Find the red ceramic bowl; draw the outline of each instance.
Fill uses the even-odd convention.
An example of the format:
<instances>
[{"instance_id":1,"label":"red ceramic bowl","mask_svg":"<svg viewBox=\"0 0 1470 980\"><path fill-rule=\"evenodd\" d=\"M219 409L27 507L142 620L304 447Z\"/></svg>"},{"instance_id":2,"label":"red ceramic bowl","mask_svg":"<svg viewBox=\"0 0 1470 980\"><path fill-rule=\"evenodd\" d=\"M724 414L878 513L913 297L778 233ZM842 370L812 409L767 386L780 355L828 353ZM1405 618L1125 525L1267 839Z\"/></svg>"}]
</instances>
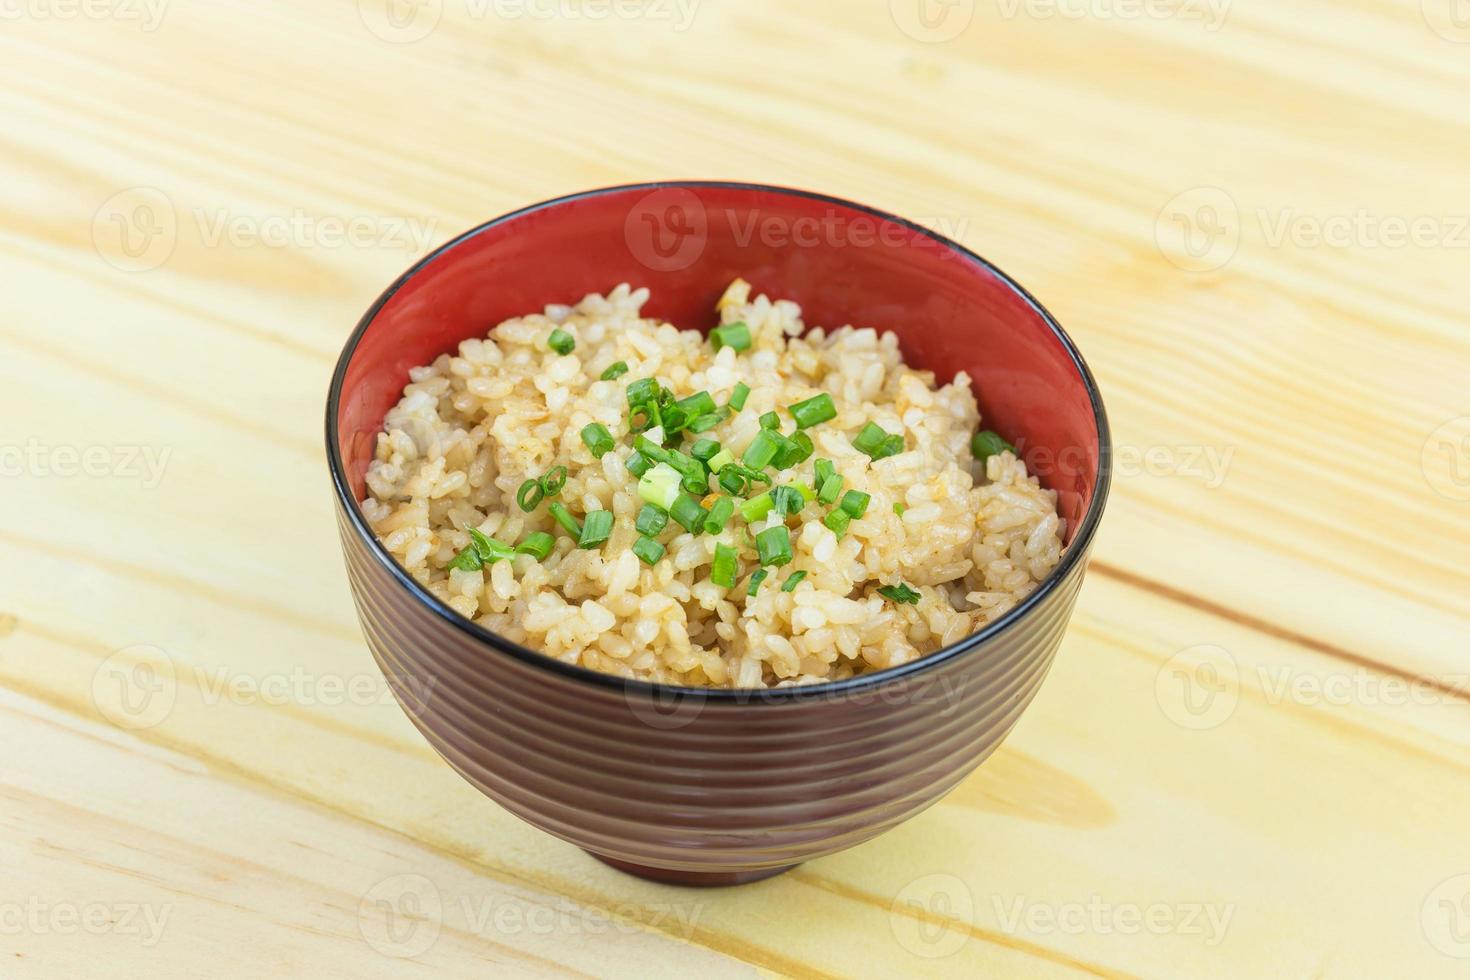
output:
<instances>
[{"instance_id":1,"label":"red ceramic bowl","mask_svg":"<svg viewBox=\"0 0 1470 980\"><path fill-rule=\"evenodd\" d=\"M711 182L680 182L608 188L541 203L491 221L443 246L408 271L376 301L348 340L331 382L326 421L327 449L351 587L368 644L405 711L437 751L470 782L516 815L624 870L667 881L721 885L756 879L869 839L933 804L994 751L1038 690L1070 616L1108 488L1109 436L1099 392L1082 358L1055 320L1014 281L965 248L899 218L849 202L783 188ZM507 319L627 283L653 289L645 313L691 328L715 324L714 302L737 275L764 293L797 301L810 324L856 324L897 332L907 361L947 380L962 368L974 379L985 423L1017 444L1042 482L1058 492L1069 544L1056 570L1025 602L975 635L911 664L836 683L771 691L702 690L627 681L561 663L504 639L459 616L412 580L376 541L358 506L379 426L406 382L408 371Z\"/></svg>"}]
</instances>

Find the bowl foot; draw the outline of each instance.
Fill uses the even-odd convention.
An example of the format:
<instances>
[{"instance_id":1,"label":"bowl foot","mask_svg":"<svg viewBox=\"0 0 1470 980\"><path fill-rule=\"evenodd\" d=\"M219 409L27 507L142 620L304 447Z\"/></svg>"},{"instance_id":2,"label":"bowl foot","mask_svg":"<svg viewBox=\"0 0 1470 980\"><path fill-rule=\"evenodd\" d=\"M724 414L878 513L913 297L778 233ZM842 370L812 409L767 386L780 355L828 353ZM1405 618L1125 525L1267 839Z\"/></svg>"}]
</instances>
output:
<instances>
[{"instance_id":1,"label":"bowl foot","mask_svg":"<svg viewBox=\"0 0 1470 980\"><path fill-rule=\"evenodd\" d=\"M739 871L704 872L648 867L621 861L589 851L590 855L605 864L625 873L649 880L667 884L697 887L721 887L750 883L776 876L797 866L790 865L773 868Z\"/></svg>"}]
</instances>

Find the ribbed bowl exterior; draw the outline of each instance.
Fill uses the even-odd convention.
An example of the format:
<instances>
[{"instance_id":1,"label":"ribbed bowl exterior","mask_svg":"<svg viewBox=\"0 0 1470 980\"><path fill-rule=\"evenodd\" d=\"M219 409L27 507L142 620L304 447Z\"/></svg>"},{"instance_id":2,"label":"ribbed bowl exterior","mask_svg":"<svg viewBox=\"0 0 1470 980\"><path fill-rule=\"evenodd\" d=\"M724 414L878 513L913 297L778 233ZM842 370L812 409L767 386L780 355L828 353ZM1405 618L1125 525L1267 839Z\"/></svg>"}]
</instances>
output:
<instances>
[{"instance_id":1,"label":"ribbed bowl exterior","mask_svg":"<svg viewBox=\"0 0 1470 980\"><path fill-rule=\"evenodd\" d=\"M646 687L594 684L509 655L460 628L409 593L364 541L339 505L339 523L352 590L367 642L405 711L437 751L461 774L499 804L535 826L609 860L644 868L738 878L833 853L880 834L939 800L998 746L1034 696L1060 642L1086 567L1082 560L1024 617L980 645L913 673L841 693L728 699L689 692L659 697Z\"/></svg>"}]
</instances>

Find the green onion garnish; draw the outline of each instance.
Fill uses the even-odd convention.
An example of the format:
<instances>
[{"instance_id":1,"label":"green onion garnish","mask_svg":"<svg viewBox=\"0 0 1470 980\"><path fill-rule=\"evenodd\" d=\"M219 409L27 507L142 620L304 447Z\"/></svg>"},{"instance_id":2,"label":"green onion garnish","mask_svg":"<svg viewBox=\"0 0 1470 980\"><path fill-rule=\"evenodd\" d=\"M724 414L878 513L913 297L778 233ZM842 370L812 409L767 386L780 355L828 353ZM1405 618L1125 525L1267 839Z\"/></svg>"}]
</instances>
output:
<instances>
[{"instance_id":1,"label":"green onion garnish","mask_svg":"<svg viewBox=\"0 0 1470 980\"><path fill-rule=\"evenodd\" d=\"M738 382L734 387L728 401L729 407L736 411L742 410L751 391L750 387L742 382Z\"/></svg>"},{"instance_id":2,"label":"green onion garnish","mask_svg":"<svg viewBox=\"0 0 1470 980\"><path fill-rule=\"evenodd\" d=\"M776 412L772 411L762 414L759 418L759 425L761 429L779 430L780 424L780 420L779 416Z\"/></svg>"},{"instance_id":3,"label":"green onion garnish","mask_svg":"<svg viewBox=\"0 0 1470 980\"><path fill-rule=\"evenodd\" d=\"M804 483L798 482L793 485L797 491L801 494L806 503L810 503L816 500L817 495L815 490Z\"/></svg>"},{"instance_id":4,"label":"green onion garnish","mask_svg":"<svg viewBox=\"0 0 1470 980\"><path fill-rule=\"evenodd\" d=\"M852 445L861 452L872 457L879 451L888 435L888 433L873 422L868 422L852 441Z\"/></svg>"},{"instance_id":5,"label":"green onion garnish","mask_svg":"<svg viewBox=\"0 0 1470 980\"><path fill-rule=\"evenodd\" d=\"M467 546L455 555L453 559L448 563L447 568L468 571L481 570L483 564L474 545L472 544Z\"/></svg>"},{"instance_id":6,"label":"green onion garnish","mask_svg":"<svg viewBox=\"0 0 1470 980\"><path fill-rule=\"evenodd\" d=\"M815 462L815 485L819 488L823 486L828 478L835 474L835 467L831 460L823 458L818 458Z\"/></svg>"},{"instance_id":7,"label":"green onion garnish","mask_svg":"<svg viewBox=\"0 0 1470 980\"><path fill-rule=\"evenodd\" d=\"M578 541L578 547L582 549L593 549L605 542L610 536L613 525L613 516L612 512L604 510L591 511L586 515L581 534Z\"/></svg>"},{"instance_id":8,"label":"green onion garnish","mask_svg":"<svg viewBox=\"0 0 1470 980\"><path fill-rule=\"evenodd\" d=\"M785 437L786 443L781 452L775 460L775 467L779 470L785 470L800 464L812 455L814 446L809 436L803 432L798 432L789 437Z\"/></svg>"},{"instance_id":9,"label":"green onion garnish","mask_svg":"<svg viewBox=\"0 0 1470 980\"><path fill-rule=\"evenodd\" d=\"M644 501L667 511L673 506L675 500L679 495L679 487L682 477L680 473L666 462L660 462L649 470L640 478L638 486L640 498Z\"/></svg>"},{"instance_id":10,"label":"green onion garnish","mask_svg":"<svg viewBox=\"0 0 1470 980\"><path fill-rule=\"evenodd\" d=\"M646 378L634 382L628 385L625 391L626 400L630 409L637 410L651 402L656 402L660 392L660 386L656 379Z\"/></svg>"},{"instance_id":11,"label":"green onion garnish","mask_svg":"<svg viewBox=\"0 0 1470 980\"><path fill-rule=\"evenodd\" d=\"M798 570L791 573L782 585L781 591L788 593L794 591L801 581L809 574L803 570Z\"/></svg>"},{"instance_id":12,"label":"green onion garnish","mask_svg":"<svg viewBox=\"0 0 1470 980\"><path fill-rule=\"evenodd\" d=\"M656 564L663 556L665 552L664 546L646 536L640 536L633 545L631 550L643 563L651 566Z\"/></svg>"},{"instance_id":13,"label":"green onion garnish","mask_svg":"<svg viewBox=\"0 0 1470 980\"><path fill-rule=\"evenodd\" d=\"M465 529L471 540L471 544L455 555L447 567L468 571L479 570L484 566L513 557L515 550L509 545L496 539L490 538L476 528L471 527Z\"/></svg>"},{"instance_id":14,"label":"green onion garnish","mask_svg":"<svg viewBox=\"0 0 1470 980\"><path fill-rule=\"evenodd\" d=\"M825 505L830 505L837 500L842 491L844 479L840 474L832 473L821 485L817 497L818 501Z\"/></svg>"},{"instance_id":15,"label":"green onion garnish","mask_svg":"<svg viewBox=\"0 0 1470 980\"><path fill-rule=\"evenodd\" d=\"M738 495L745 492L748 482L737 464L728 463L720 470L718 481L720 488L733 495Z\"/></svg>"},{"instance_id":16,"label":"green onion garnish","mask_svg":"<svg viewBox=\"0 0 1470 980\"><path fill-rule=\"evenodd\" d=\"M793 560L789 531L784 525L778 525L762 531L756 535L756 548L761 565L782 566Z\"/></svg>"},{"instance_id":17,"label":"green onion garnish","mask_svg":"<svg viewBox=\"0 0 1470 980\"><path fill-rule=\"evenodd\" d=\"M778 486L769 491L772 501L773 509L783 515L791 515L798 514L805 505L805 500L802 494L792 486Z\"/></svg>"},{"instance_id":18,"label":"green onion garnish","mask_svg":"<svg viewBox=\"0 0 1470 980\"><path fill-rule=\"evenodd\" d=\"M516 496L518 506L525 512L530 512L541 503L545 496L545 490L540 480L528 479L520 487Z\"/></svg>"},{"instance_id":19,"label":"green onion garnish","mask_svg":"<svg viewBox=\"0 0 1470 980\"><path fill-rule=\"evenodd\" d=\"M1016 447L1005 440L994 431L985 430L976 433L971 440L971 452L975 459L982 461L987 460L990 456L997 455L1005 450L1017 455Z\"/></svg>"},{"instance_id":20,"label":"green onion garnish","mask_svg":"<svg viewBox=\"0 0 1470 980\"><path fill-rule=\"evenodd\" d=\"M723 416L717 412L699 416L691 420L686 427L689 432L696 434L702 433L714 428L723 420Z\"/></svg>"},{"instance_id":21,"label":"green onion garnish","mask_svg":"<svg viewBox=\"0 0 1470 980\"><path fill-rule=\"evenodd\" d=\"M901 582L896 585L881 587L877 590L879 594L897 603L904 604L916 604L921 597L920 593Z\"/></svg>"},{"instance_id":22,"label":"green onion garnish","mask_svg":"<svg viewBox=\"0 0 1470 980\"><path fill-rule=\"evenodd\" d=\"M635 450L645 458L661 463L667 463L669 459L669 453L660 445L645 435L638 435L634 442Z\"/></svg>"},{"instance_id":23,"label":"green onion garnish","mask_svg":"<svg viewBox=\"0 0 1470 980\"><path fill-rule=\"evenodd\" d=\"M555 496L562 490L567 480L568 472L566 466L556 466L542 476L540 481L544 492L547 497Z\"/></svg>"},{"instance_id":24,"label":"green onion garnish","mask_svg":"<svg viewBox=\"0 0 1470 980\"><path fill-rule=\"evenodd\" d=\"M727 346L734 348L737 352L747 350L751 345L751 336L748 326L742 322L737 322L714 328L709 335L715 351Z\"/></svg>"},{"instance_id":25,"label":"green onion garnish","mask_svg":"<svg viewBox=\"0 0 1470 980\"><path fill-rule=\"evenodd\" d=\"M767 569L760 568L753 573L749 581L747 592L747 596L756 596L760 586L769 574Z\"/></svg>"},{"instance_id":26,"label":"green onion garnish","mask_svg":"<svg viewBox=\"0 0 1470 980\"><path fill-rule=\"evenodd\" d=\"M743 519L748 523L752 523L765 517L774 506L773 494L768 491L742 502L740 508Z\"/></svg>"},{"instance_id":27,"label":"green onion garnish","mask_svg":"<svg viewBox=\"0 0 1470 980\"><path fill-rule=\"evenodd\" d=\"M872 457L875 461L902 453L905 448L903 436L894 434L887 437L877 451Z\"/></svg>"},{"instance_id":28,"label":"green onion garnish","mask_svg":"<svg viewBox=\"0 0 1470 980\"><path fill-rule=\"evenodd\" d=\"M623 361L617 361L604 370L600 376L600 380L607 381L614 380L627 373L630 369L628 364Z\"/></svg>"},{"instance_id":29,"label":"green onion garnish","mask_svg":"<svg viewBox=\"0 0 1470 980\"><path fill-rule=\"evenodd\" d=\"M575 340L571 334L560 328L556 328L551 333L548 339L548 347L559 355L568 355L575 347Z\"/></svg>"},{"instance_id":30,"label":"green onion garnish","mask_svg":"<svg viewBox=\"0 0 1470 980\"><path fill-rule=\"evenodd\" d=\"M635 528L642 536L655 537L667 527L668 516L664 511L651 504L644 504L640 510L635 520Z\"/></svg>"},{"instance_id":31,"label":"green onion garnish","mask_svg":"<svg viewBox=\"0 0 1470 980\"><path fill-rule=\"evenodd\" d=\"M806 400L789 406L788 410L796 422L798 428L803 429L835 418L837 414L833 400L829 394L825 392Z\"/></svg>"},{"instance_id":32,"label":"green onion garnish","mask_svg":"<svg viewBox=\"0 0 1470 980\"><path fill-rule=\"evenodd\" d=\"M555 545L555 539L550 533L539 531L530 534L514 548L516 553L530 555L538 561L542 561L546 559Z\"/></svg>"},{"instance_id":33,"label":"green onion garnish","mask_svg":"<svg viewBox=\"0 0 1470 980\"><path fill-rule=\"evenodd\" d=\"M722 446L717 440L705 438L696 441L689 450L689 455L707 464L710 459L720 452Z\"/></svg>"},{"instance_id":34,"label":"green onion garnish","mask_svg":"<svg viewBox=\"0 0 1470 980\"><path fill-rule=\"evenodd\" d=\"M742 457L743 464L755 470L762 469L771 463L781 449L784 440L779 434L767 429L762 429L745 451Z\"/></svg>"},{"instance_id":35,"label":"green onion garnish","mask_svg":"<svg viewBox=\"0 0 1470 980\"><path fill-rule=\"evenodd\" d=\"M705 532L712 534L719 534L725 529L734 512L734 502L730 497L720 496L711 505L704 524Z\"/></svg>"},{"instance_id":36,"label":"green onion garnish","mask_svg":"<svg viewBox=\"0 0 1470 980\"><path fill-rule=\"evenodd\" d=\"M613 437L604 424L593 422L581 429L581 438L595 457L600 458L615 447Z\"/></svg>"},{"instance_id":37,"label":"green onion garnish","mask_svg":"<svg viewBox=\"0 0 1470 980\"><path fill-rule=\"evenodd\" d=\"M633 452L625 463L626 469L636 477L640 478L652 467L653 463L637 451Z\"/></svg>"},{"instance_id":38,"label":"green onion garnish","mask_svg":"<svg viewBox=\"0 0 1470 980\"><path fill-rule=\"evenodd\" d=\"M582 526L561 502L553 502L548 509L551 516L561 527L574 537L579 538L582 532Z\"/></svg>"},{"instance_id":39,"label":"green onion garnish","mask_svg":"<svg viewBox=\"0 0 1470 980\"><path fill-rule=\"evenodd\" d=\"M717 473L721 471L724 466L734 462L734 456L728 449L720 448L715 454L706 460L706 464L710 471ZM699 448L697 443L695 448Z\"/></svg>"},{"instance_id":40,"label":"green onion garnish","mask_svg":"<svg viewBox=\"0 0 1470 980\"><path fill-rule=\"evenodd\" d=\"M678 494L669 509L670 516L687 530L696 534L700 533L703 529L708 513L695 498L686 494Z\"/></svg>"},{"instance_id":41,"label":"green onion garnish","mask_svg":"<svg viewBox=\"0 0 1470 980\"><path fill-rule=\"evenodd\" d=\"M849 514L852 518L857 519L862 517L866 511L871 499L869 494L856 490L850 490L843 497L840 505L842 510Z\"/></svg>"},{"instance_id":42,"label":"green onion garnish","mask_svg":"<svg viewBox=\"0 0 1470 980\"><path fill-rule=\"evenodd\" d=\"M903 502L895 502L893 505L893 512L897 515L901 517L908 507Z\"/></svg>"},{"instance_id":43,"label":"green onion garnish","mask_svg":"<svg viewBox=\"0 0 1470 980\"><path fill-rule=\"evenodd\" d=\"M839 508L831 511L823 518L824 525L834 532L837 538L841 539L846 533L851 517L846 511Z\"/></svg>"},{"instance_id":44,"label":"green onion garnish","mask_svg":"<svg viewBox=\"0 0 1470 980\"><path fill-rule=\"evenodd\" d=\"M733 587L737 576L737 550L724 544L717 544L714 556L711 573L711 580L715 585L725 588Z\"/></svg>"},{"instance_id":45,"label":"green onion garnish","mask_svg":"<svg viewBox=\"0 0 1470 980\"><path fill-rule=\"evenodd\" d=\"M698 416L716 412L717 406L713 398L708 391L700 391L695 394L679 400L675 404L685 412L687 417L692 419Z\"/></svg>"}]
</instances>

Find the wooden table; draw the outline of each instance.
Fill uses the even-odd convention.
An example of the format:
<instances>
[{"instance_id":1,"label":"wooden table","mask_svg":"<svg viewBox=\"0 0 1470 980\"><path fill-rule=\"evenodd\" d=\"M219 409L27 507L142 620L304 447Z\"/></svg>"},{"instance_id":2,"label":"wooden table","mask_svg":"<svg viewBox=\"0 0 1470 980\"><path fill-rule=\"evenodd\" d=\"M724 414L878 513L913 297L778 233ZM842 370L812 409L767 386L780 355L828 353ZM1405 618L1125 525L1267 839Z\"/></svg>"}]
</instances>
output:
<instances>
[{"instance_id":1,"label":"wooden table","mask_svg":"<svg viewBox=\"0 0 1470 980\"><path fill-rule=\"evenodd\" d=\"M1470 177L1470 22L1453 20L1453 0L1154 0L963 0L779 4L772 0L427 0L388 12L380 0L319 3L16 0L0 28L0 262L0 739L0 977L397 977L522 975L1463 976L1470 967L1470 589ZM657 886L619 875L496 808L440 763L388 698L357 629L338 551L321 441L321 409L334 356L362 310L416 255L484 218L571 190L669 176L747 179L811 187L918 218L964 241L1022 280L1066 323L1101 379L1119 447L1118 476L1089 579L1051 679L1003 749L944 803L879 840L759 885L704 893Z\"/></svg>"}]
</instances>

